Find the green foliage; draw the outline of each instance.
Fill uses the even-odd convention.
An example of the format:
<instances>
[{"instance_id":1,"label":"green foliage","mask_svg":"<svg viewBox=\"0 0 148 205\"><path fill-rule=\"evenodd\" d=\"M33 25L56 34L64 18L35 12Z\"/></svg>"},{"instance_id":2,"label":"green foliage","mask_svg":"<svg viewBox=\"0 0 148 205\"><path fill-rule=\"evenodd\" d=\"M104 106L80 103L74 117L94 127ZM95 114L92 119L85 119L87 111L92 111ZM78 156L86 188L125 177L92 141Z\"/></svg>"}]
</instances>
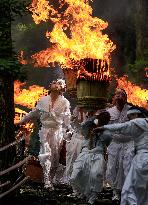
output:
<instances>
[{"instance_id":1,"label":"green foliage","mask_svg":"<svg viewBox=\"0 0 148 205\"><path fill-rule=\"evenodd\" d=\"M21 66L18 62L16 55L13 49L12 39L11 34L11 25L13 20L16 15L21 15L26 11L26 7L29 2L28 0L3 0L1 1L0 2L0 47L0 74L6 76L6 75L10 75L14 78L12 79L20 79L24 78L24 73L21 73Z\"/></svg>"},{"instance_id":2,"label":"green foliage","mask_svg":"<svg viewBox=\"0 0 148 205\"><path fill-rule=\"evenodd\" d=\"M6 17L7 13L9 15L10 13L12 18L17 15L22 15L22 12L26 11L26 8L27 6L30 2L30 0L4 0L0 1L0 8L1 12L4 12Z\"/></svg>"},{"instance_id":3,"label":"green foliage","mask_svg":"<svg viewBox=\"0 0 148 205\"><path fill-rule=\"evenodd\" d=\"M14 58L10 58L4 59L5 58L0 58L0 74L4 75L2 76L11 75L14 80L17 79L24 80L26 76L25 73L24 74L21 70L21 66L18 61Z\"/></svg>"},{"instance_id":4,"label":"green foliage","mask_svg":"<svg viewBox=\"0 0 148 205\"><path fill-rule=\"evenodd\" d=\"M30 31L30 30L35 28L35 24L31 23L33 24L29 23L28 25L26 24L24 24L20 22L20 23L17 24L15 28L18 32L21 32Z\"/></svg>"},{"instance_id":5,"label":"green foliage","mask_svg":"<svg viewBox=\"0 0 148 205\"><path fill-rule=\"evenodd\" d=\"M146 85L148 82L147 83L148 79L146 77L145 68L148 67L148 60L146 60L140 59L142 60L138 60L134 63L136 64L129 64L127 73L129 77L130 80L133 80L131 81L137 84L141 84L141 83Z\"/></svg>"}]
</instances>

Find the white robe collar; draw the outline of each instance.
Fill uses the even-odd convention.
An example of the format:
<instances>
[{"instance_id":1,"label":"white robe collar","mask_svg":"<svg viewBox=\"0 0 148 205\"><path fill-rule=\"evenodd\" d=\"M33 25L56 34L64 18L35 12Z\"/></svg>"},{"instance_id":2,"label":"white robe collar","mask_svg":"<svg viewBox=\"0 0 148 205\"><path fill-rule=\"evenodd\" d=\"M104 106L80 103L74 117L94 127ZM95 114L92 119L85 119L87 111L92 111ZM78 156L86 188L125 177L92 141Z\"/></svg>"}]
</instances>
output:
<instances>
[{"instance_id":1,"label":"white robe collar","mask_svg":"<svg viewBox=\"0 0 148 205\"><path fill-rule=\"evenodd\" d=\"M52 108L51 97L52 96L48 95L46 96L45 96L42 98L41 99L37 104L36 108L40 110L42 110L46 112L49 112L49 110L53 110L60 106L60 105L63 100L64 96L59 95L59 96L55 102L53 107Z\"/></svg>"}]
</instances>

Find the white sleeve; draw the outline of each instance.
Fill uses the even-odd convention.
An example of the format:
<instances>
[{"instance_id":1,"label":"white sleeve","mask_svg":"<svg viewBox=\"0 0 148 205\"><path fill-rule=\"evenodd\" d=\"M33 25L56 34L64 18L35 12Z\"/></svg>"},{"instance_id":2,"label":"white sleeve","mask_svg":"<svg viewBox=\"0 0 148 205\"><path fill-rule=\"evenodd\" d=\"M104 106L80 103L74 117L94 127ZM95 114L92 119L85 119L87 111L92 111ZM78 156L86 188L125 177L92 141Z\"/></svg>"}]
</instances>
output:
<instances>
[{"instance_id":1,"label":"white sleeve","mask_svg":"<svg viewBox=\"0 0 148 205\"><path fill-rule=\"evenodd\" d=\"M121 142L121 143L125 143L131 141L132 137L129 135L125 135L117 133L114 133L109 130L105 130L103 133L103 138L105 141L114 139L114 141Z\"/></svg>"},{"instance_id":2,"label":"white sleeve","mask_svg":"<svg viewBox=\"0 0 148 205\"><path fill-rule=\"evenodd\" d=\"M39 110L36 108L35 108L31 111L25 116L21 119L20 124L24 124L33 119L34 118L39 118Z\"/></svg>"},{"instance_id":3,"label":"white sleeve","mask_svg":"<svg viewBox=\"0 0 148 205\"><path fill-rule=\"evenodd\" d=\"M112 131L113 132L117 131L122 134L131 135L133 134L131 132L132 122L130 121L123 123L118 123L107 125L105 125L103 126L106 131L106 129Z\"/></svg>"}]
</instances>

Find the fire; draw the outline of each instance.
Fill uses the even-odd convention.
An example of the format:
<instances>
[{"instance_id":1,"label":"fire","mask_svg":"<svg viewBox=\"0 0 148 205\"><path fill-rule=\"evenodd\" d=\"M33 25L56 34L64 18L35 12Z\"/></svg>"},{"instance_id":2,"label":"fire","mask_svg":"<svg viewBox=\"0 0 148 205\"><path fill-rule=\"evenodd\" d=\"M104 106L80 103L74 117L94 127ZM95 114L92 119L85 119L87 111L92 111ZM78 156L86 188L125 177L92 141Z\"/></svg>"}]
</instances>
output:
<instances>
[{"instance_id":1,"label":"fire","mask_svg":"<svg viewBox=\"0 0 148 205\"><path fill-rule=\"evenodd\" d=\"M23 65L26 65L28 63L27 60L24 59L24 51L20 51L20 53L18 57L18 61Z\"/></svg>"},{"instance_id":2,"label":"fire","mask_svg":"<svg viewBox=\"0 0 148 205\"><path fill-rule=\"evenodd\" d=\"M124 89L126 91L128 99L128 102L134 104L132 105L136 105L140 107L145 107L143 108L148 109L148 90L140 88L140 87L135 85L129 81L128 81L126 76L119 78L117 78L118 86L120 88Z\"/></svg>"},{"instance_id":3,"label":"fire","mask_svg":"<svg viewBox=\"0 0 148 205\"><path fill-rule=\"evenodd\" d=\"M32 16L36 24L38 24L43 21L50 21L54 24L51 32L47 31L46 36L52 44L49 48L33 55L32 57L35 62L35 66L44 67L48 66L50 62L57 62L61 64L62 68L75 68L76 64L82 59L89 59L87 58L95 59L99 59L107 62L109 68L110 62L110 58L111 52L115 49L115 45L113 43L109 38L108 35L102 33L103 30L107 28L108 23L96 17L92 17L92 9L89 4L91 0L64 0L66 1L59 0L59 8L56 10L53 5L50 5L48 0L33 0L31 4L28 9L32 12ZM109 69L107 73L109 76Z\"/></svg>"},{"instance_id":4,"label":"fire","mask_svg":"<svg viewBox=\"0 0 148 205\"><path fill-rule=\"evenodd\" d=\"M48 94L48 90L44 89L44 87L42 87L35 85L30 86L28 90L22 88L25 84L26 83L22 83L18 81L15 81L14 86L14 98L15 104L19 104L27 107L31 109L34 107L36 103L40 98L41 97Z\"/></svg>"}]
</instances>

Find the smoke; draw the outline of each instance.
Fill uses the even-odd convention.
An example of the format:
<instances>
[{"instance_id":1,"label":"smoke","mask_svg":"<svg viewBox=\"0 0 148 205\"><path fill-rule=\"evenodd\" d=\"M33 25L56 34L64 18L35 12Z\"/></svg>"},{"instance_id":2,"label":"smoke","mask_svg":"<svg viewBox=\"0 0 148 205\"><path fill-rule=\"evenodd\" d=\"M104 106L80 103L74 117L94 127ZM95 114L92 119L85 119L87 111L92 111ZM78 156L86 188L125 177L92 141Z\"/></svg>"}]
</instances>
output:
<instances>
[{"instance_id":1,"label":"smoke","mask_svg":"<svg viewBox=\"0 0 148 205\"><path fill-rule=\"evenodd\" d=\"M117 21L118 21L122 20L130 15L131 15L132 12L134 12L135 4L135 0L116 0L103 0L105 1L99 0L94 0L92 4L93 10L93 15L102 18L104 20L108 21L110 23Z\"/></svg>"},{"instance_id":2,"label":"smoke","mask_svg":"<svg viewBox=\"0 0 148 205\"><path fill-rule=\"evenodd\" d=\"M135 54L136 41L135 26L136 0L102 0L94 0L92 4L93 10L93 16L96 16L108 22L109 24L108 28L103 32L107 34L108 34L110 39L116 44L116 49L114 53L113 51L112 57L112 61L111 66L115 68L117 74L122 75L124 74L124 69L123 67L128 64L132 64L135 62L136 52Z\"/></svg>"}]
</instances>

